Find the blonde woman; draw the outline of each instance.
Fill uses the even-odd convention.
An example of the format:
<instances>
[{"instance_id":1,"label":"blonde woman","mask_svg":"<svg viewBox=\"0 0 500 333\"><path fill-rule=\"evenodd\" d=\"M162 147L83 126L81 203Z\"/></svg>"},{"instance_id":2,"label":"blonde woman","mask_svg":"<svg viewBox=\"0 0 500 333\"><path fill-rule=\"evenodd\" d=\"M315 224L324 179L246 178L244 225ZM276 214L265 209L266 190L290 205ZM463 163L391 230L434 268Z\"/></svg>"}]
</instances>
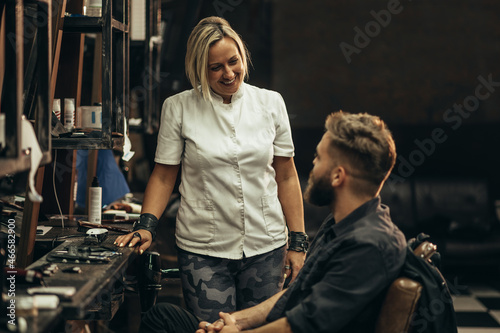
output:
<instances>
[{"instance_id":1,"label":"blonde woman","mask_svg":"<svg viewBox=\"0 0 500 333\"><path fill-rule=\"evenodd\" d=\"M156 165L146 188L141 218L133 227L136 232L116 238L117 246L140 246L141 253L150 246L155 234L155 229L171 195L179 168L182 168L180 188L181 201L176 220L176 242L185 303L189 310L204 320L217 320L219 311L230 312L256 305L282 289L285 274L295 279L304 262L307 246L307 236L304 229L302 195L293 159L294 149L285 103L278 93L252 86L244 82L248 75L249 54L241 38L223 18L209 17L200 21L189 36L186 58L186 74L194 88L168 98L164 101L155 159Z\"/></svg>"}]
</instances>

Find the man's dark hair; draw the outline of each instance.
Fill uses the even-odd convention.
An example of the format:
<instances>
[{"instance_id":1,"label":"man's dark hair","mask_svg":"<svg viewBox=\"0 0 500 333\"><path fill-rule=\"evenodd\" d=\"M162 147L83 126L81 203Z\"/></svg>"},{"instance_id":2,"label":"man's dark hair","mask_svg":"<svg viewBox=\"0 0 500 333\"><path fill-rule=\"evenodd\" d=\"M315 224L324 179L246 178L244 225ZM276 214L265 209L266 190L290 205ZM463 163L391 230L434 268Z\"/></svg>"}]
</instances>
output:
<instances>
[{"instance_id":1,"label":"man's dark hair","mask_svg":"<svg viewBox=\"0 0 500 333\"><path fill-rule=\"evenodd\" d=\"M357 191L371 195L377 194L382 184L386 179L394 166L396 159L396 152L395 145L392 135L387 126L379 117L364 113L360 114L351 114L341 110L331 114L327 118L325 126L327 132L330 136L331 140L330 154L341 153L337 159L347 164Z\"/></svg>"}]
</instances>

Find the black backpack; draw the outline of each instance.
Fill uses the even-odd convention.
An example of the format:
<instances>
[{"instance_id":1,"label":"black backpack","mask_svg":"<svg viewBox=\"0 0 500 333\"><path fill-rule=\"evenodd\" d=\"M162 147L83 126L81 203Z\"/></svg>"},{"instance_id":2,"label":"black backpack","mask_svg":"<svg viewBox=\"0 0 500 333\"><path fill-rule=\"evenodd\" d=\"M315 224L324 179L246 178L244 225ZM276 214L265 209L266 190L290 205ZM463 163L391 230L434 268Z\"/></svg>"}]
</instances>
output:
<instances>
[{"instance_id":1,"label":"black backpack","mask_svg":"<svg viewBox=\"0 0 500 333\"><path fill-rule=\"evenodd\" d=\"M440 254L436 251L429 260L417 256L414 251L417 247L430 238L428 235L421 233L415 238L409 240L407 248L406 260L400 275L410 278L418 282L422 285L422 290L419 302L410 324L412 333L457 333L457 326L453 302L446 279L444 278L439 269L440 259Z\"/></svg>"}]
</instances>

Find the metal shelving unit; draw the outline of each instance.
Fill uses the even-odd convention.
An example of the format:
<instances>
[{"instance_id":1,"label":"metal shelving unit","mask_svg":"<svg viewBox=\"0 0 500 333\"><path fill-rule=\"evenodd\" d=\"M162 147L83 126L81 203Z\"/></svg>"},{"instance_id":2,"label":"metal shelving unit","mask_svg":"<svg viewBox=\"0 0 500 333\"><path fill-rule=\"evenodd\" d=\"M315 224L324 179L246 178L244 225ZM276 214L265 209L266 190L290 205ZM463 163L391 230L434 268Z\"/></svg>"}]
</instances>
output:
<instances>
[{"instance_id":1,"label":"metal shelving unit","mask_svg":"<svg viewBox=\"0 0 500 333\"><path fill-rule=\"evenodd\" d=\"M143 128L145 133L152 134L158 130L159 126L161 104L160 97L160 60L162 49L162 40L163 38L161 28L161 4L160 0L145 0L146 10L146 40L144 44L145 50L145 67L148 72L147 79L147 98L145 99L143 123Z\"/></svg>"},{"instance_id":2,"label":"metal shelving unit","mask_svg":"<svg viewBox=\"0 0 500 333\"><path fill-rule=\"evenodd\" d=\"M103 0L102 17L73 16L65 17L63 27L64 34L79 34L94 33L101 34L102 64L101 84L102 90L102 129L87 133L52 139L52 148L57 149L111 149L123 144L125 122L128 116L129 106L129 0Z\"/></svg>"},{"instance_id":3,"label":"metal shelving unit","mask_svg":"<svg viewBox=\"0 0 500 333\"><path fill-rule=\"evenodd\" d=\"M5 118L4 128L0 129L5 137L5 146L0 149L0 177L25 171L31 169L30 151L22 148L21 140L22 134L22 118L24 113L34 124L35 131L43 156L41 165L51 162L51 147L50 136L49 85L51 54L51 50L47 45L51 45L50 26L50 0L25 1L17 0L7 0L0 5L0 14L5 11L5 44L3 49L4 65L1 105L1 111ZM44 20L45 24L32 25L36 28L36 33L25 34L25 20L30 18ZM25 59L25 49L29 56Z\"/></svg>"}]
</instances>

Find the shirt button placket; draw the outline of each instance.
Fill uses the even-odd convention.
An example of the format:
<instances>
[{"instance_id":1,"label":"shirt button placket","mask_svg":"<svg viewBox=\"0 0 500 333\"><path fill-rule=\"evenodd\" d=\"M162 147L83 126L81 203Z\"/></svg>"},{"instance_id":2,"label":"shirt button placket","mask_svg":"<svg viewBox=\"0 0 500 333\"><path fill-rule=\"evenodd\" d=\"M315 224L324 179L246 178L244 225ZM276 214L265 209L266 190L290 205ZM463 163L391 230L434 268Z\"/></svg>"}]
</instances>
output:
<instances>
[{"instance_id":1,"label":"shirt button placket","mask_svg":"<svg viewBox=\"0 0 500 333\"><path fill-rule=\"evenodd\" d=\"M239 187L238 196L237 201L240 206L240 219L242 228L240 233L242 234L241 241L241 252L244 253L244 246L245 224L245 217L243 193L241 180L241 176L238 161L237 152L239 151L236 138L235 128L233 126L232 131L231 138L233 142L235 149L235 153L233 165L237 179L238 179Z\"/></svg>"}]
</instances>

